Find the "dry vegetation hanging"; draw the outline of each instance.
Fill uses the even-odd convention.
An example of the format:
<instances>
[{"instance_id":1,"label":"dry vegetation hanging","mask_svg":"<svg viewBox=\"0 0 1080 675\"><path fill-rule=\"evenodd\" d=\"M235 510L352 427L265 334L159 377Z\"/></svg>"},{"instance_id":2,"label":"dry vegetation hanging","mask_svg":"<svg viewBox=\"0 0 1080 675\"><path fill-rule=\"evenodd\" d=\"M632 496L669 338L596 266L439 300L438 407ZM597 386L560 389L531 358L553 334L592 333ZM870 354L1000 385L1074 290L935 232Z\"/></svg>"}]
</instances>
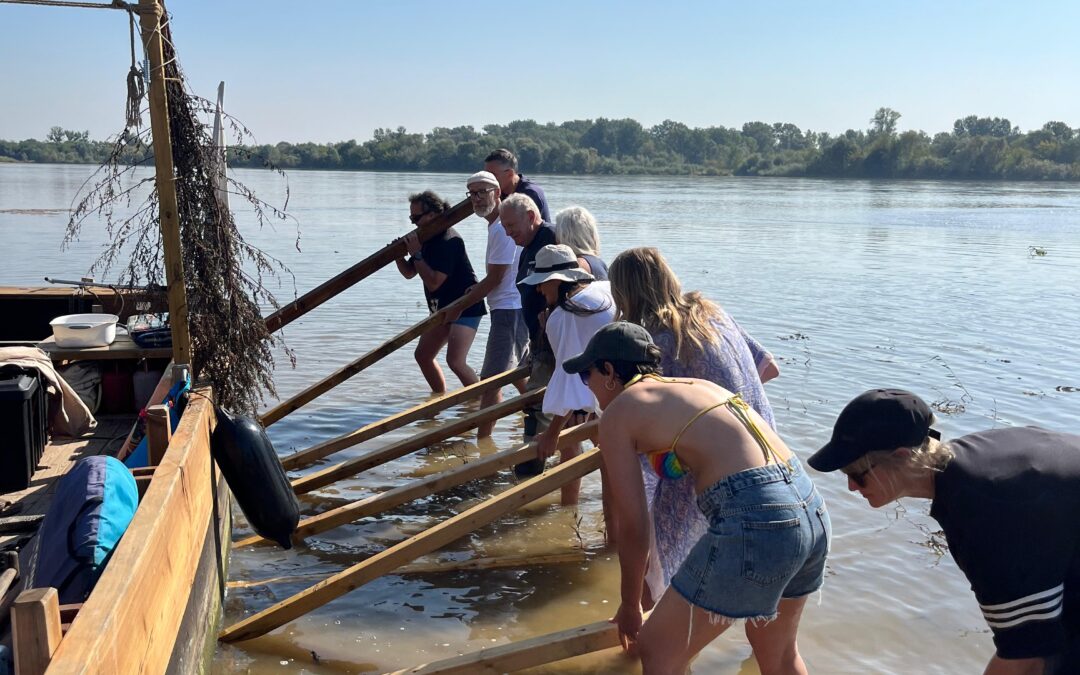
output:
<instances>
[{"instance_id":1,"label":"dry vegetation hanging","mask_svg":"<svg viewBox=\"0 0 1080 675\"><path fill-rule=\"evenodd\" d=\"M214 112L214 103L187 92L166 16L162 23L166 85L192 350L192 366L199 379L212 385L218 404L234 410L253 414L266 394L275 395L273 348L280 344L295 366L295 358L281 337L268 333L259 305L277 309L279 305L267 284L283 274L292 275L284 264L244 240L230 211L216 198L215 181L218 171L213 140L200 118ZM111 242L91 267L90 273L103 275L128 256L119 274L121 284L160 286L164 284L164 266L156 185L154 177L137 178L136 168L154 164L148 129L140 127L139 116L128 115L126 126L115 141L109 158L84 185L85 192L74 208L67 227L65 245L76 239L85 220L93 215L103 219ZM260 228L274 220L296 221L285 213L289 191L280 210L257 197L249 188L229 177L228 193L242 198L252 206ZM235 135L250 139L250 131L232 117L226 117ZM129 99L138 97L129 79ZM139 203L137 198L149 187L149 194ZM268 168L284 173L267 163Z\"/></svg>"}]
</instances>

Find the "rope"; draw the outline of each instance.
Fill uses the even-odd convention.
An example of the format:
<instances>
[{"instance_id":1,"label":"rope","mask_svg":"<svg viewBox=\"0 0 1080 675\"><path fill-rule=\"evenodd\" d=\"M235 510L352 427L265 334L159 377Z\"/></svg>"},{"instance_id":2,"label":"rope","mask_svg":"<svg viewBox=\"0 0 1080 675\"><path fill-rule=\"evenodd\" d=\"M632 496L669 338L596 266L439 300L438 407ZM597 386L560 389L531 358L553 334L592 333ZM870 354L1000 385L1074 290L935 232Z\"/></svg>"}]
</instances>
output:
<instances>
[{"instance_id":1,"label":"rope","mask_svg":"<svg viewBox=\"0 0 1080 675\"><path fill-rule=\"evenodd\" d=\"M127 78L127 92L125 129L132 128L138 129L141 124L141 102L145 94L144 74L137 66L135 46L135 14L129 7L129 29L131 64Z\"/></svg>"},{"instance_id":2,"label":"rope","mask_svg":"<svg viewBox=\"0 0 1080 675\"><path fill-rule=\"evenodd\" d=\"M48 6L101 9L122 9L131 12L136 6L119 0L115 0L109 4L85 2L75 2L56 0L0 0L0 3Z\"/></svg>"}]
</instances>

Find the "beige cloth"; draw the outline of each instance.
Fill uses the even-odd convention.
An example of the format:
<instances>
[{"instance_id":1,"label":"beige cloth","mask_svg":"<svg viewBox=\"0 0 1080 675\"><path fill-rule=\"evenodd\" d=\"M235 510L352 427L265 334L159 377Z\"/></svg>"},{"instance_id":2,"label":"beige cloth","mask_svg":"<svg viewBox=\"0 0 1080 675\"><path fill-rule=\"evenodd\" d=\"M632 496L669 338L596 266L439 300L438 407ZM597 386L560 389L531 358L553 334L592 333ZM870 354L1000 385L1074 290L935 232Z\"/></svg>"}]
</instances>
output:
<instances>
[{"instance_id":1,"label":"beige cloth","mask_svg":"<svg viewBox=\"0 0 1080 675\"><path fill-rule=\"evenodd\" d=\"M78 437L92 430L98 422L77 394L56 371L50 358L44 351L35 347L0 347L0 366L9 364L38 370L46 384L49 403L49 428L53 435Z\"/></svg>"}]
</instances>

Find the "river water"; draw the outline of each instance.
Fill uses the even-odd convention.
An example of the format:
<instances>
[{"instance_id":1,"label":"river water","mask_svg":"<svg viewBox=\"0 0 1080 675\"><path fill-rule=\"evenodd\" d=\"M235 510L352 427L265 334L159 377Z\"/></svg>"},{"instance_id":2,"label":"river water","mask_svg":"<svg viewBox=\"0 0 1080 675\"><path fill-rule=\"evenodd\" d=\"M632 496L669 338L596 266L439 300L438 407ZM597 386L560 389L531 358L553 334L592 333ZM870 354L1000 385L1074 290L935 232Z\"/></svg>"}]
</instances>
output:
<instances>
[{"instance_id":1,"label":"river water","mask_svg":"<svg viewBox=\"0 0 1080 675\"><path fill-rule=\"evenodd\" d=\"M767 386L782 436L804 458L825 440L841 406L859 391L878 386L908 387L935 402L945 438L989 427L1035 424L1075 432L1080 430L1080 358L1078 302L1080 278L1080 186L1067 184L833 181L785 179L542 176L553 211L575 203L591 209L600 223L605 260L635 244L660 246L688 289L698 289L719 302L779 359L783 374ZM603 545L597 479L589 477L579 509L564 509L550 496L433 554L426 561L583 551L583 562L502 570L382 577L258 640L218 647L213 672L344 673L404 667L607 618L618 605L618 560ZM835 536L825 590L807 606L800 633L801 651L814 672L979 673L994 647L968 585L950 558L927 544L936 527L919 499L873 511L835 475L815 476L832 512ZM237 210L249 238L290 266L301 293L407 231L407 193L431 187L454 202L464 197L464 175L296 171L288 176L290 220L258 231L249 211ZM227 623L258 611L513 484L504 473L317 536L291 552L253 546L233 553L230 576L233 583L288 576L279 582L233 587L227 602ZM43 275L71 278L83 274L105 240L94 222L67 253L58 251L68 207L91 167L0 165L0 284L39 284ZM288 327L284 335L298 356L296 370L280 359L275 381L282 396L294 394L425 316L419 280L404 281L391 265ZM428 396L409 349L403 349L270 428L269 434L283 455L346 432L423 401ZM520 442L520 416L500 421L491 445L465 435L305 496L301 507L312 514ZM693 667L697 673L756 673L742 631L732 629L704 651ZM555 664L542 672L635 672L620 656L609 653ZM268 172L237 171L235 176L275 204L284 199L284 180ZM339 453L314 468L355 456L438 424L426 420ZM459 225L475 265L482 268L485 223L474 217ZM477 370L482 360L486 321L469 356ZM477 408L474 403L442 413L440 419L459 417ZM285 301L294 293L290 278L278 294ZM236 536L249 533L237 510Z\"/></svg>"}]
</instances>

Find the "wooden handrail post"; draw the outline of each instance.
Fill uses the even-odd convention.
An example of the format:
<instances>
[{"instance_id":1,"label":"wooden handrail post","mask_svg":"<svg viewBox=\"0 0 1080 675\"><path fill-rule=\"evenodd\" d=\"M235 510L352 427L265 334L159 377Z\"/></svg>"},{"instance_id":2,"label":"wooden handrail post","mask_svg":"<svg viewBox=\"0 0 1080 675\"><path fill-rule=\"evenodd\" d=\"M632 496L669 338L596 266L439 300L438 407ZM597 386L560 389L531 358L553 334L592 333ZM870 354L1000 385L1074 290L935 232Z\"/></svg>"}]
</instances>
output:
<instances>
[{"instance_id":1,"label":"wooden handrail post","mask_svg":"<svg viewBox=\"0 0 1080 675\"><path fill-rule=\"evenodd\" d=\"M11 616L16 673L20 675L42 675L46 670L62 638L61 616L59 607L58 594L54 587L28 589L22 592L12 605Z\"/></svg>"},{"instance_id":2,"label":"wooden handrail post","mask_svg":"<svg viewBox=\"0 0 1080 675\"><path fill-rule=\"evenodd\" d=\"M147 419L148 461L150 466L156 466L160 464L171 440L172 434L169 406L164 404L160 404L147 407Z\"/></svg>"},{"instance_id":3,"label":"wooden handrail post","mask_svg":"<svg viewBox=\"0 0 1080 675\"><path fill-rule=\"evenodd\" d=\"M178 208L165 81L162 36L160 27L163 10L158 0L139 0L138 9L142 38L150 64L150 81L149 104L159 206L160 225L162 237L173 350L174 363L192 363L191 345L183 267Z\"/></svg>"},{"instance_id":4,"label":"wooden handrail post","mask_svg":"<svg viewBox=\"0 0 1080 675\"><path fill-rule=\"evenodd\" d=\"M547 494L599 468L601 458L597 448L562 463L541 475L523 482L477 505L375 555L301 592L228 627L218 636L222 641L233 642L258 637L343 595L424 555L440 548Z\"/></svg>"},{"instance_id":5,"label":"wooden handrail post","mask_svg":"<svg viewBox=\"0 0 1080 675\"><path fill-rule=\"evenodd\" d=\"M311 290L296 300L282 307L266 318L266 324L268 332L274 332L319 306L396 259L404 256L406 252L403 238L399 238L368 257ZM467 198L430 222L415 229L419 239L423 243L474 213L471 204Z\"/></svg>"}]
</instances>

